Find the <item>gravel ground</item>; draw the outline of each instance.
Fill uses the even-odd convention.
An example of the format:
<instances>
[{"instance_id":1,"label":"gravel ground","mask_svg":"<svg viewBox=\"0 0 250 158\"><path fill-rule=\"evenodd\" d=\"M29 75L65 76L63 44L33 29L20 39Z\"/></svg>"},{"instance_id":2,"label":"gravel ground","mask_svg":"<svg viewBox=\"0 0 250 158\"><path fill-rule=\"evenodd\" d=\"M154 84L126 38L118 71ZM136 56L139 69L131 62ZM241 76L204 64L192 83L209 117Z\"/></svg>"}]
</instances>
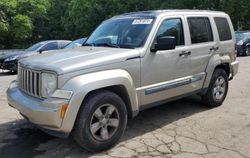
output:
<instances>
[{"instance_id":1,"label":"gravel ground","mask_svg":"<svg viewBox=\"0 0 250 158\"><path fill-rule=\"evenodd\" d=\"M17 77L9 72L0 72L0 158L22 157L26 158L33 157L63 157L67 158L90 157L99 157L103 158L116 157L161 157L184 158L250 158L250 69L250 57L237 58L240 62L240 67L238 75L231 81L228 96L221 107L211 109L204 106L200 103L199 97L194 96L173 102L141 112L138 117L129 121L126 131L120 142L113 148L102 153L89 153L79 147L71 138L67 139L61 139L53 137L43 133L33 125L22 118L18 112L7 105L5 92L10 82Z\"/></svg>"}]
</instances>

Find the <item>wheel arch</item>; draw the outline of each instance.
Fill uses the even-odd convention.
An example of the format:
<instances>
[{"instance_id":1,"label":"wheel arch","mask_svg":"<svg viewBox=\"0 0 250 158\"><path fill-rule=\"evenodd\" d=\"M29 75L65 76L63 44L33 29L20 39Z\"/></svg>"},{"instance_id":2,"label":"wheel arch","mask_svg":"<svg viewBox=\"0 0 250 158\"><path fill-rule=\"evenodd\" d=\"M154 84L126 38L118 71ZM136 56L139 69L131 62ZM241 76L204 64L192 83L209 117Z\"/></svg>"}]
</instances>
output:
<instances>
[{"instance_id":1,"label":"wheel arch","mask_svg":"<svg viewBox=\"0 0 250 158\"><path fill-rule=\"evenodd\" d=\"M246 44L246 47L250 47L250 42Z\"/></svg>"},{"instance_id":2,"label":"wheel arch","mask_svg":"<svg viewBox=\"0 0 250 158\"><path fill-rule=\"evenodd\" d=\"M215 69L219 69L217 68L223 69L226 73L229 78L230 76L230 68L229 63L223 63L221 64L216 66Z\"/></svg>"},{"instance_id":3,"label":"wheel arch","mask_svg":"<svg viewBox=\"0 0 250 158\"><path fill-rule=\"evenodd\" d=\"M85 105L84 104L84 101L88 98L95 94L96 93L97 93L103 90L109 91L114 93L118 95L124 102L125 103L128 114L128 118L133 118L135 114L133 112L131 105L131 101L128 94L127 90L124 85L112 85L114 86L110 86L97 89L94 90L89 92L85 97L82 102L81 106Z\"/></svg>"},{"instance_id":4,"label":"wheel arch","mask_svg":"<svg viewBox=\"0 0 250 158\"><path fill-rule=\"evenodd\" d=\"M223 69L227 74L229 79L231 75L231 71L232 71L230 66L231 60L230 56L228 55L221 56L220 54L216 54L218 55L214 55L210 60L207 66L206 71L206 78L204 82L203 88L205 89L208 88L211 79L214 71L218 68L219 68Z\"/></svg>"},{"instance_id":5,"label":"wheel arch","mask_svg":"<svg viewBox=\"0 0 250 158\"><path fill-rule=\"evenodd\" d=\"M135 87L132 78L127 71L120 69L114 70L108 70L86 74L73 78L66 83L62 89L66 89L72 91L73 91L73 95L71 99L63 121L60 130L69 133L72 131L74 124L80 108L85 99L92 94L98 91L102 90L106 90L111 91L115 93L121 97L125 103L128 111L128 117L132 117L136 115L139 109L138 104L138 99Z\"/></svg>"}]
</instances>

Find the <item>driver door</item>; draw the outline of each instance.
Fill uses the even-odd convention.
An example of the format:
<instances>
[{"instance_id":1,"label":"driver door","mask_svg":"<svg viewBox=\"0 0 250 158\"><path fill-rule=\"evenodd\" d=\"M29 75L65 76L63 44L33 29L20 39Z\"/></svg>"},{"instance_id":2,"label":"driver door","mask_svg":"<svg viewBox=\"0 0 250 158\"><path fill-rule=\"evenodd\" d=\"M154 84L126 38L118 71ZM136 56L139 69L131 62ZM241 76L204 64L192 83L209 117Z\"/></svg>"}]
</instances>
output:
<instances>
[{"instance_id":1,"label":"driver door","mask_svg":"<svg viewBox=\"0 0 250 158\"><path fill-rule=\"evenodd\" d=\"M156 39L162 36L174 36L176 39L176 48L172 50L168 50L158 51L154 53L149 50L144 57L141 62L141 87L137 89L141 96L141 105L149 105L153 103L177 96L188 92L193 90L190 85L190 78L191 72L189 65L190 65L189 52L187 51L189 46L187 45L188 37L183 33L186 33L188 28L184 27L186 22L183 16L179 16L181 17L176 17L163 19L161 23L155 36L155 40Z\"/></svg>"}]
</instances>

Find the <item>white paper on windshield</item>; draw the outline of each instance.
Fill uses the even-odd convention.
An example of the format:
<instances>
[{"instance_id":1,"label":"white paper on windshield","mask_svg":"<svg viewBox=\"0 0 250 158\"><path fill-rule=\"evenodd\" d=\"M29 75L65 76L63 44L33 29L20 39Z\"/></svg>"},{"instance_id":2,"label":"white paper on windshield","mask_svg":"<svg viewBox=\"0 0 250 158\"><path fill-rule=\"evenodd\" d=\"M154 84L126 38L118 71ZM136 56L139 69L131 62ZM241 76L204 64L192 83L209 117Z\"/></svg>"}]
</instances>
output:
<instances>
[{"instance_id":1,"label":"white paper on windshield","mask_svg":"<svg viewBox=\"0 0 250 158\"><path fill-rule=\"evenodd\" d=\"M147 24L147 25L152 23L153 19L135 19L132 24L132 25L145 24L143 25Z\"/></svg>"}]
</instances>

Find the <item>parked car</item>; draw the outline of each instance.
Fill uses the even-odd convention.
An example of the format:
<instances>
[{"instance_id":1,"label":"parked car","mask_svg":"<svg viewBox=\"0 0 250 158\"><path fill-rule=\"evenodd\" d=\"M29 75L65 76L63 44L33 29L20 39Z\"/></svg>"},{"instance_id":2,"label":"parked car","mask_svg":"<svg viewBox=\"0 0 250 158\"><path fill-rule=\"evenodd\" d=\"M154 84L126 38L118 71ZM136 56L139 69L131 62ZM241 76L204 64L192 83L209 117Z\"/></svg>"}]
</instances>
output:
<instances>
[{"instance_id":1,"label":"parked car","mask_svg":"<svg viewBox=\"0 0 250 158\"><path fill-rule=\"evenodd\" d=\"M235 32L236 36L237 46L237 53L238 55L242 55L246 56L250 55L250 31L239 31Z\"/></svg>"},{"instance_id":2,"label":"parked car","mask_svg":"<svg viewBox=\"0 0 250 158\"><path fill-rule=\"evenodd\" d=\"M79 145L90 151L98 151L105 150L113 146L120 138L125 130L128 118L133 118L142 110L170 101L194 94L199 94L204 104L212 107L221 106L227 95L229 82L237 74L239 63L236 58L234 29L229 16L225 13L212 11L160 10L128 13L117 16L103 22L90 36L83 46L71 50L67 49L60 50L61 53L56 52L33 57L20 61L18 80L11 83L7 93L9 105L15 108L26 118L31 122L39 126L47 133L60 137L67 137L70 133Z\"/></svg>"},{"instance_id":3,"label":"parked car","mask_svg":"<svg viewBox=\"0 0 250 158\"><path fill-rule=\"evenodd\" d=\"M18 64L18 60L44 52L51 50L61 49L65 47L65 45L66 45L72 41L60 40L48 40L50 41L46 41L40 42L35 44L23 51L19 51L12 53L8 54L8 53L1 55L0 60L0 69L10 70L13 71L17 71Z\"/></svg>"},{"instance_id":4,"label":"parked car","mask_svg":"<svg viewBox=\"0 0 250 158\"><path fill-rule=\"evenodd\" d=\"M71 48L73 48L77 47L82 46L84 42L85 42L87 38L80 38L82 39L78 39L70 43L64 47L64 49Z\"/></svg>"}]
</instances>

